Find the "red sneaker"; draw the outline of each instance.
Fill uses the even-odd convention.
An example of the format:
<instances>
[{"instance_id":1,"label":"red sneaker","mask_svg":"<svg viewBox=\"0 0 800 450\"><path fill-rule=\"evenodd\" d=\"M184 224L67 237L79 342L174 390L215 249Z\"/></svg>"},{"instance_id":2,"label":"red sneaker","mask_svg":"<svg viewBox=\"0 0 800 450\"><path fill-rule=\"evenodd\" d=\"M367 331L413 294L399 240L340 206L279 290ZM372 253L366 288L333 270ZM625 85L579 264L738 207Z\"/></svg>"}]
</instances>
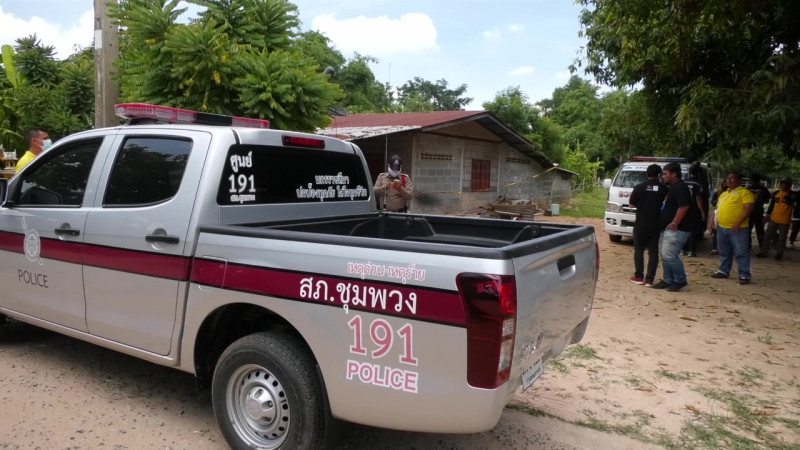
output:
<instances>
[{"instance_id":1,"label":"red sneaker","mask_svg":"<svg viewBox=\"0 0 800 450\"><path fill-rule=\"evenodd\" d=\"M630 281L635 284L639 285L643 285L645 283L643 277L637 277L635 276L630 278Z\"/></svg>"}]
</instances>

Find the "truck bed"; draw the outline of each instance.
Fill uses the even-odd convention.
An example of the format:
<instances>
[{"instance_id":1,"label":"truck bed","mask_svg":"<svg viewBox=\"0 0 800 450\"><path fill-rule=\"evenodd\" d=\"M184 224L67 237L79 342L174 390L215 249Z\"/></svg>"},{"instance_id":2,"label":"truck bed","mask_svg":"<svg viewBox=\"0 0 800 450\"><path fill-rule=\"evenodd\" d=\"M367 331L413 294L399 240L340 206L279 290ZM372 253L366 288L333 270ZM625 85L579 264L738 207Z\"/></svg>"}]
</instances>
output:
<instances>
[{"instance_id":1,"label":"truck bed","mask_svg":"<svg viewBox=\"0 0 800 450\"><path fill-rule=\"evenodd\" d=\"M353 245L353 238L368 238L371 242L360 239L361 244L379 248L405 248L426 253L448 253L479 252L480 256L498 258L514 256L524 247L524 254L532 251L542 251L557 247L594 232L591 226L578 225L449 216L376 213L371 214L315 219L227 226L211 226L201 228L203 232L256 236L347 245ZM342 237L335 242L330 239L337 237Z\"/></svg>"}]
</instances>

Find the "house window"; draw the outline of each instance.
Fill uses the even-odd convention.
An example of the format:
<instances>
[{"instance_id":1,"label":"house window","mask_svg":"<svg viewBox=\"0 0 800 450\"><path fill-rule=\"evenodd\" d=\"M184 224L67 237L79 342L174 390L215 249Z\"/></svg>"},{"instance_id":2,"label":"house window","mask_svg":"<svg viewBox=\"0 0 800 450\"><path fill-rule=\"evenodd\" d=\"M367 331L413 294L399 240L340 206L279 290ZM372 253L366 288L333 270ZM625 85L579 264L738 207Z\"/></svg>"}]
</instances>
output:
<instances>
[{"instance_id":1,"label":"house window","mask_svg":"<svg viewBox=\"0 0 800 450\"><path fill-rule=\"evenodd\" d=\"M491 168L491 160L472 159L471 182L471 192L484 192L490 190Z\"/></svg>"}]
</instances>

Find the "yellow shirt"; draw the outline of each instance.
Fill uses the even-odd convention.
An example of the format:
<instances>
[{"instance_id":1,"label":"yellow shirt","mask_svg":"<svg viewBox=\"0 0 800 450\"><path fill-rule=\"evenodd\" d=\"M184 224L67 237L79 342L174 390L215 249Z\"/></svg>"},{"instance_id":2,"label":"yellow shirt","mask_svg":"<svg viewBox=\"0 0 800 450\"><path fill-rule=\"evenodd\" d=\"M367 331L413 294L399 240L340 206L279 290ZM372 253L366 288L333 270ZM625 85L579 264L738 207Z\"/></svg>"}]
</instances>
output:
<instances>
[{"instance_id":1,"label":"yellow shirt","mask_svg":"<svg viewBox=\"0 0 800 450\"><path fill-rule=\"evenodd\" d=\"M15 174L22 170L23 168L36 158L36 155L29 150L19 159L15 168Z\"/></svg>"},{"instance_id":2,"label":"yellow shirt","mask_svg":"<svg viewBox=\"0 0 800 450\"><path fill-rule=\"evenodd\" d=\"M777 224L790 224L792 221L792 216L793 204L791 201L791 191L777 191L772 197L773 205L770 219Z\"/></svg>"},{"instance_id":3,"label":"yellow shirt","mask_svg":"<svg viewBox=\"0 0 800 450\"><path fill-rule=\"evenodd\" d=\"M733 190L729 190L721 194L718 201L717 218L719 226L727 229L732 228L743 214L747 204L755 204L755 197L753 193L747 189L740 186ZM748 217L740 223L740 227L749 227Z\"/></svg>"}]
</instances>

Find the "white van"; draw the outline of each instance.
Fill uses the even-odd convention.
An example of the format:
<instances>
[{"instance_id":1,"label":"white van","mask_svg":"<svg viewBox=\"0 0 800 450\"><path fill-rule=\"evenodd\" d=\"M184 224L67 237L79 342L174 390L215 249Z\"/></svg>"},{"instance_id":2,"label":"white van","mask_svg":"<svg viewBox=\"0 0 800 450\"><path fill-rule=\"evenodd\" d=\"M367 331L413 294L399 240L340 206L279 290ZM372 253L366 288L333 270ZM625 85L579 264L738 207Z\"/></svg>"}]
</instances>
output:
<instances>
[{"instance_id":1,"label":"white van","mask_svg":"<svg viewBox=\"0 0 800 450\"><path fill-rule=\"evenodd\" d=\"M663 167L667 164L673 162L680 163L682 170L682 179L686 181L691 163L687 158L667 157L635 156L632 161L624 163L613 179L605 179L603 185L609 192L604 218L605 230L608 234L611 241L620 242L623 237L632 237L636 209L627 203L634 186L646 180L646 168L653 163L659 164ZM701 169L699 178L701 185L705 186L706 205L708 205L709 197L711 190L711 177L708 164L702 163L697 163Z\"/></svg>"}]
</instances>

